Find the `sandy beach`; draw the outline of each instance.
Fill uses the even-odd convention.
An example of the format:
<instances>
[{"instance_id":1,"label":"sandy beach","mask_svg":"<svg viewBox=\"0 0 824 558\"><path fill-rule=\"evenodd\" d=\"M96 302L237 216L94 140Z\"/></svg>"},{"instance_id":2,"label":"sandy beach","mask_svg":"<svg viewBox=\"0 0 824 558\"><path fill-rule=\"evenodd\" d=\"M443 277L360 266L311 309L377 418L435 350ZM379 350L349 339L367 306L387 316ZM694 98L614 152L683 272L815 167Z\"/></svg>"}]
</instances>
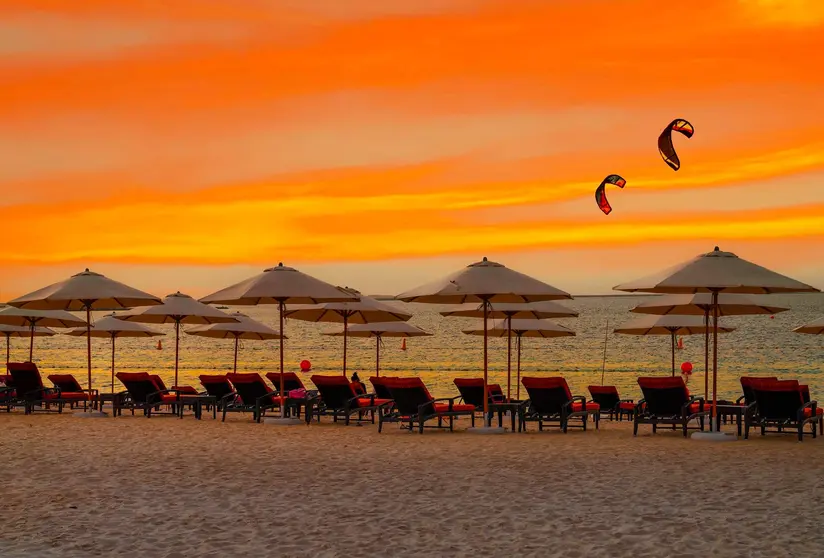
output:
<instances>
[{"instance_id":1,"label":"sandy beach","mask_svg":"<svg viewBox=\"0 0 824 558\"><path fill-rule=\"evenodd\" d=\"M3 556L376 556L436 556L695 557L792 557L824 555L824 542L819 536L822 499L821 461L824 456L824 440L776 435L728 444L699 443L668 431L652 436L647 428L635 439L629 423L602 423L601 431L528 433L486 437L446 432L407 433L392 426L379 436L374 426L346 427L326 423L292 427L253 424L240 415L222 423L208 419L126 416L115 419L81 420L71 416L7 414L0 415L0 463L6 477L2 500L3 531L0 540Z\"/></svg>"}]
</instances>

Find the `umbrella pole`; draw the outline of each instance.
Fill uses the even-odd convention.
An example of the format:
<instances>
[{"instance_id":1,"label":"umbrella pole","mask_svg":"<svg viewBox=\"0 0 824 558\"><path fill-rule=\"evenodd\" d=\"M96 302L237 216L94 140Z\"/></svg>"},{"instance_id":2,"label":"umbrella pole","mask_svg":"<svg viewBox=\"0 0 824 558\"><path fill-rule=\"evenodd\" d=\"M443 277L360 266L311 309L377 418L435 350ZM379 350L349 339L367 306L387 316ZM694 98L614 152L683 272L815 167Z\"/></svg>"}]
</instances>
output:
<instances>
[{"instance_id":1,"label":"umbrella pole","mask_svg":"<svg viewBox=\"0 0 824 558\"><path fill-rule=\"evenodd\" d=\"M348 330L348 317L346 313L344 313L343 320L344 331L343 340L343 376L347 378L347 352Z\"/></svg>"},{"instance_id":2,"label":"umbrella pole","mask_svg":"<svg viewBox=\"0 0 824 558\"><path fill-rule=\"evenodd\" d=\"M179 336L180 320L175 320L175 332L176 336L175 343L175 376L174 387L178 387L178 377L179 355Z\"/></svg>"},{"instance_id":3,"label":"umbrella pole","mask_svg":"<svg viewBox=\"0 0 824 558\"><path fill-rule=\"evenodd\" d=\"M713 313L713 388L711 420L711 427L714 420L716 422L714 431L720 431L720 423L717 417L717 374L718 352L717 344L718 334L718 291L713 291L712 297Z\"/></svg>"},{"instance_id":4,"label":"umbrella pole","mask_svg":"<svg viewBox=\"0 0 824 558\"><path fill-rule=\"evenodd\" d=\"M380 352L381 336L376 334L376 376L379 377L380 371Z\"/></svg>"},{"instance_id":5,"label":"umbrella pole","mask_svg":"<svg viewBox=\"0 0 824 558\"><path fill-rule=\"evenodd\" d=\"M234 352L234 368L233 366L234 373L237 373L237 365L238 351L239 335L235 335Z\"/></svg>"},{"instance_id":6,"label":"umbrella pole","mask_svg":"<svg viewBox=\"0 0 824 558\"><path fill-rule=\"evenodd\" d=\"M91 373L92 369L91 360L91 314L91 304L89 303L85 304L86 311L87 332L87 374L89 393L89 406L91 411L92 389L92 377Z\"/></svg>"},{"instance_id":7,"label":"umbrella pole","mask_svg":"<svg viewBox=\"0 0 824 558\"><path fill-rule=\"evenodd\" d=\"M507 337L508 335L507 372L507 400L511 399L511 360L512 338L512 319L511 314L508 318L508 330Z\"/></svg>"},{"instance_id":8,"label":"umbrella pole","mask_svg":"<svg viewBox=\"0 0 824 558\"><path fill-rule=\"evenodd\" d=\"M676 337L675 330L671 330L671 357L672 373L672 377L675 377L675 355Z\"/></svg>"},{"instance_id":9,"label":"umbrella pole","mask_svg":"<svg viewBox=\"0 0 824 558\"><path fill-rule=\"evenodd\" d=\"M33 347L34 341L35 323L34 321L30 321L30 349L29 362L33 362Z\"/></svg>"},{"instance_id":10,"label":"umbrella pole","mask_svg":"<svg viewBox=\"0 0 824 558\"><path fill-rule=\"evenodd\" d=\"M483 345L484 361L483 392L483 401L484 423L488 428L491 424L491 416L489 416L488 407L488 324L488 300L484 298L483 302L484 310L484 314L483 318L484 322L484 341Z\"/></svg>"},{"instance_id":11,"label":"umbrella pole","mask_svg":"<svg viewBox=\"0 0 824 558\"><path fill-rule=\"evenodd\" d=\"M705 365L704 369L705 381L705 401L709 399L709 306L705 310L705 323L704 321L705 329Z\"/></svg>"},{"instance_id":12,"label":"umbrella pole","mask_svg":"<svg viewBox=\"0 0 824 558\"><path fill-rule=\"evenodd\" d=\"M112 332L111 340L112 344L111 367L111 393L114 393L115 366L115 344L116 334Z\"/></svg>"},{"instance_id":13,"label":"umbrella pole","mask_svg":"<svg viewBox=\"0 0 824 558\"><path fill-rule=\"evenodd\" d=\"M520 382L521 360L521 342L522 336L518 334L517 339L517 370L516 393L516 399L520 401Z\"/></svg>"},{"instance_id":14,"label":"umbrella pole","mask_svg":"<svg viewBox=\"0 0 824 558\"><path fill-rule=\"evenodd\" d=\"M279 324L281 337L279 341L279 353L280 375L279 395L283 397L285 388L284 375L284 317L285 305L283 301L281 300L278 305L279 311ZM285 418L285 404L280 404L281 418Z\"/></svg>"},{"instance_id":15,"label":"umbrella pole","mask_svg":"<svg viewBox=\"0 0 824 558\"><path fill-rule=\"evenodd\" d=\"M6 349L6 363L8 364L10 361L10 337L11 337L10 333L7 333L6 336L7 345Z\"/></svg>"}]
</instances>

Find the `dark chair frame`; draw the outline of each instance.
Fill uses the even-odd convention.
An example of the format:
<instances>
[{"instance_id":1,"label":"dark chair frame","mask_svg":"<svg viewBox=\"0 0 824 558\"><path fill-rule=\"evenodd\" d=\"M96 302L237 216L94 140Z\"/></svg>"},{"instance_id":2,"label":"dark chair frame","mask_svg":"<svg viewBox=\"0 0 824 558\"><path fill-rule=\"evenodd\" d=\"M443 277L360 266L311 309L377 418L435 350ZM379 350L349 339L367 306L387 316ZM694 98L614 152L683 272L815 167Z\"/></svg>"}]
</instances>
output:
<instances>
[{"instance_id":1,"label":"dark chair frame","mask_svg":"<svg viewBox=\"0 0 824 558\"><path fill-rule=\"evenodd\" d=\"M151 418L152 414L176 416L183 419L183 410L187 404L191 407L192 403L185 400L179 390L171 389L159 389L155 379L148 373L121 373L116 373L116 378L126 387L113 402L113 417L122 416L122 409L127 408L133 416L136 410L141 410L146 418ZM176 395L175 402L164 401L163 395ZM169 406L169 411L161 411L164 406Z\"/></svg>"},{"instance_id":2,"label":"dark chair frame","mask_svg":"<svg viewBox=\"0 0 824 558\"><path fill-rule=\"evenodd\" d=\"M596 411L588 410L586 397L572 395L566 381L563 377L522 377L521 381L529 396L523 418L525 431L527 422L538 422L538 430L543 431L544 423L557 424L565 434L569 428L580 428L586 432L588 419L592 416L597 430L599 429L600 409ZM577 411L573 410L575 402L581 403L581 410ZM569 423L571 420L580 421L580 424Z\"/></svg>"},{"instance_id":3,"label":"dark chair frame","mask_svg":"<svg viewBox=\"0 0 824 558\"><path fill-rule=\"evenodd\" d=\"M89 390L82 390L78 392L64 392L68 393L87 393L86 399L62 398L63 391L56 387L49 388L44 386L40 372L36 364L30 362L20 363L7 363L7 364L7 369L13 380L15 392L15 397L8 404L15 406L23 405L25 414L32 414L36 412L51 412L61 414L66 405L83 402L86 408L91 403ZM56 406L56 410L51 409L52 404ZM56 397L46 397L52 394Z\"/></svg>"},{"instance_id":4,"label":"dark chair frame","mask_svg":"<svg viewBox=\"0 0 824 558\"><path fill-rule=\"evenodd\" d=\"M689 395L686 385L681 377L640 377L638 382L644 396L635 406L633 417L633 435L637 437L638 427L642 424L652 424L652 434L657 433L658 425L670 425L674 429L681 426L684 438L688 436L688 430L697 430L704 431L705 425L705 419L709 417L710 409L709 405L705 406L705 401L703 397ZM699 404L697 413L691 412L690 408L695 403ZM690 427L689 423L694 420L698 420L699 427Z\"/></svg>"},{"instance_id":5,"label":"dark chair frame","mask_svg":"<svg viewBox=\"0 0 824 558\"><path fill-rule=\"evenodd\" d=\"M817 414L817 401L811 400L805 402L802 387L794 380L765 380L760 382L755 382L752 386L755 402L748 406L745 416L744 438L748 440L750 428L760 428L762 437L768 433L790 433L795 430L799 442L803 441L804 427L810 425L813 438L817 438L817 430L822 424L822 416ZM805 409L810 409L810 417L805 417Z\"/></svg>"},{"instance_id":6,"label":"dark chair frame","mask_svg":"<svg viewBox=\"0 0 824 558\"><path fill-rule=\"evenodd\" d=\"M343 420L345 425L349 425L353 414L358 413L358 418L356 423L361 424L364 415L369 415L371 423L375 424L375 415L385 411L389 406L389 402L384 400L377 404L375 400L380 400L375 393L369 394L359 394L350 381L343 376L328 376L314 375L310 378L317 388L319 400L314 409L314 415L319 423L321 416L333 416L333 422L338 422L339 415ZM369 400L368 405L359 405L362 400Z\"/></svg>"},{"instance_id":7,"label":"dark chair frame","mask_svg":"<svg viewBox=\"0 0 824 558\"><path fill-rule=\"evenodd\" d=\"M615 386L596 386L592 385L587 387L591 397L590 402L598 403L600 407L599 418L603 419L603 414L607 413L608 419L612 421L617 420L622 422L625 414L628 420L632 420L634 413L634 400L621 398L617 389ZM628 403L632 405L632 409L622 409L621 403ZM606 390L611 387L611 391Z\"/></svg>"},{"instance_id":8,"label":"dark chair frame","mask_svg":"<svg viewBox=\"0 0 824 558\"><path fill-rule=\"evenodd\" d=\"M260 375L256 373L244 374L226 374L235 389L235 397L226 399L222 407L222 421L225 421L228 412L251 412L254 421L260 423L267 409L280 409L281 403L280 393L276 390L272 391Z\"/></svg>"},{"instance_id":9,"label":"dark chair frame","mask_svg":"<svg viewBox=\"0 0 824 558\"><path fill-rule=\"evenodd\" d=\"M378 414L378 433L382 432L383 423L399 423L401 429L407 429L413 431L416 427L421 435L425 428L447 428L454 432L454 418L462 416L470 416L471 426L475 425L475 410L459 410L454 408L456 401L460 396L448 398L433 398L423 382L418 378L394 378L386 378L385 386L389 389L394 404L387 406L386 412ZM435 404L440 402L448 402L448 407L446 411L436 412ZM425 424L432 419L437 419L437 426ZM443 419L448 419L448 427L443 426Z\"/></svg>"}]
</instances>

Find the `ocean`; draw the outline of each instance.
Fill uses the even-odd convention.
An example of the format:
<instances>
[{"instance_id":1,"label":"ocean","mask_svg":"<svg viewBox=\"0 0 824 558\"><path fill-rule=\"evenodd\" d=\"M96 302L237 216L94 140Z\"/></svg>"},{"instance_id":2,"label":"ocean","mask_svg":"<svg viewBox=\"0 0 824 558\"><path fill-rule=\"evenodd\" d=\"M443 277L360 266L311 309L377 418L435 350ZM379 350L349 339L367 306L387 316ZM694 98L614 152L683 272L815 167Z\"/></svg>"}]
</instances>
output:
<instances>
[{"instance_id":1,"label":"ocean","mask_svg":"<svg viewBox=\"0 0 824 558\"><path fill-rule=\"evenodd\" d=\"M551 339L524 338L521 363L522 375L564 375L574 394L586 395L587 385L604 383L617 386L624 398L638 398L637 376L671 374L669 336L639 336L613 334L611 329L639 315L627 311L648 298L640 296L615 296L611 297L583 297L562 303L580 312L580 317L555 320L577 332L575 337ZM719 397L736 399L740 394L740 375L775 375L809 384L814 398L824 398L824 336L794 334L791 330L824 314L824 295L819 294L769 295L770 302L791 310L771 316L722 317L721 324L737 327L735 332L719 335ZM463 334L460 330L483 326L480 319L441 317L438 312L450 307L392 302L414 314L410 322L435 335L431 337L407 339L407 351L401 350L401 338L386 338L381 353L381 374L421 376L436 397L458 395L452 380L457 377L481 377L483 368L482 337ZM341 373L343 338L321 335L342 328L338 324L286 321L285 369L298 372L300 360L310 360L315 374ZM116 371L147 371L159 374L171 385L174 377L174 330L172 325L149 326L167 334L164 338L117 339ZM196 377L201 374L231 372L234 342L180 334L180 383L200 387ZM58 335L51 338L35 338L34 360L44 374L72 372L86 385L86 338ZM237 370L264 373L278 370L278 341L241 341ZM684 348L676 352L676 365L689 361L695 366L688 385L695 394L704 391L704 335L683 337ZM364 382L375 370L375 339L349 338L348 373L357 371ZM92 340L94 388L110 391L111 342L96 338ZM506 386L506 338L489 341L489 380ZM230 307L271 326L277 329L278 317L275 306ZM12 338L11 360L27 360L28 339ZM513 394L515 389L515 357L513 353ZM605 362L604 357L605 332L608 328ZM163 350L156 349L158 339L162 340Z\"/></svg>"}]
</instances>

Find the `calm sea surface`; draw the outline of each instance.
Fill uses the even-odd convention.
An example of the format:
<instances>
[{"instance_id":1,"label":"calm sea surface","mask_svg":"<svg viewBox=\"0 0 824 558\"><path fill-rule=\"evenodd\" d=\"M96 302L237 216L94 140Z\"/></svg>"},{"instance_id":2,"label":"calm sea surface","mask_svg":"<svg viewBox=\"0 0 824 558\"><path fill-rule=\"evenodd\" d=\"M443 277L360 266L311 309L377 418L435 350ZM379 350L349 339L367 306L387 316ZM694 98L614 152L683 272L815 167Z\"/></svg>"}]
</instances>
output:
<instances>
[{"instance_id":1,"label":"calm sea surface","mask_svg":"<svg viewBox=\"0 0 824 558\"><path fill-rule=\"evenodd\" d=\"M625 397L638 397L636 378L640 375L665 375L670 373L670 340L668 336L637 337L610 333L615 326L638 315L627 313L630 308L649 298L628 296L620 297L585 297L563 303L581 313L579 318L556 320L577 332L575 337L552 339L523 339L522 375L564 375L576 394L585 394L587 385L600 383L603 366L606 384L616 385ZM719 336L719 395L734 398L740 393L739 376L772 374L784 378L796 378L810 385L815 398L824 399L824 336L794 334L791 330L824 314L824 295L770 295L770 302L792 309L774 316L726 317L720 323L737 327L737 331ZM407 340L407 351L400 350L402 339L386 338L381 354L381 370L388 375L414 375L422 377L436 396L455 396L454 377L479 377L482 373L482 338L463 334L460 330L482 326L481 319L445 318L437 313L448 306L393 303L406 308L415 315L410 322L435 335ZM298 372L300 360L311 360L314 374L335 373L341 370L342 338L321 335L342 326L287 320L286 370ZM117 344L117 371L150 371L162 375L170 386L174 375L174 331L172 326L150 326L168 335L149 339L118 339ZM202 338L181 333L180 356L180 384L197 385L198 374L231 371L234 341ZM52 338L36 338L34 359L44 373L71 371L85 384L85 338L59 335ZM278 341L242 341L237 371L276 372ZM349 339L348 371L358 371L365 381L375 370L375 339ZM695 366L690 384L694 393L703 390L703 336L684 337L684 349L676 352L677 364L690 360ZM93 380L96 388L110 390L111 345L107 340L93 339ZM506 385L506 338L490 340L490 380ZM275 306L235 307L255 319L277 328L278 318ZM12 360L28 359L28 339L12 339ZM604 339L607 322L609 327L605 368L603 364ZM157 339L162 339L163 350L156 350Z\"/></svg>"}]
</instances>

